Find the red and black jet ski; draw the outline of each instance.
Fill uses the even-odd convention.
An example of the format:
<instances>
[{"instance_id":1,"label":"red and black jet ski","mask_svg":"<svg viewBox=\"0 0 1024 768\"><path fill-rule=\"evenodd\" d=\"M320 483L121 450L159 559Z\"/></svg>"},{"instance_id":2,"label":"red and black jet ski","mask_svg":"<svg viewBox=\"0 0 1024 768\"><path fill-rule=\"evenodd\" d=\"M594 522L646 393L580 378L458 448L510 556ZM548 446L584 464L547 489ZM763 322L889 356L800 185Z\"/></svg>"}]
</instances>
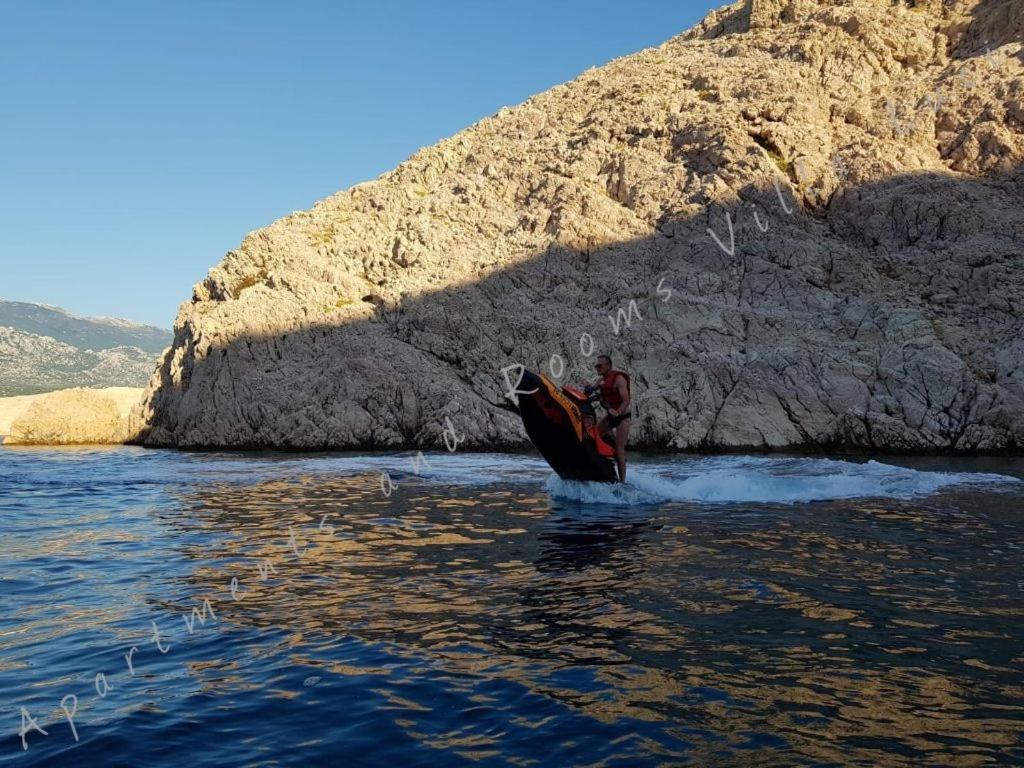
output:
<instances>
[{"instance_id":1,"label":"red and black jet ski","mask_svg":"<svg viewBox=\"0 0 1024 768\"><path fill-rule=\"evenodd\" d=\"M543 375L524 370L517 388L519 412L528 436L556 473L563 479L613 483L618 482L614 447L597 434L595 411L587 394L572 386L558 387Z\"/></svg>"}]
</instances>

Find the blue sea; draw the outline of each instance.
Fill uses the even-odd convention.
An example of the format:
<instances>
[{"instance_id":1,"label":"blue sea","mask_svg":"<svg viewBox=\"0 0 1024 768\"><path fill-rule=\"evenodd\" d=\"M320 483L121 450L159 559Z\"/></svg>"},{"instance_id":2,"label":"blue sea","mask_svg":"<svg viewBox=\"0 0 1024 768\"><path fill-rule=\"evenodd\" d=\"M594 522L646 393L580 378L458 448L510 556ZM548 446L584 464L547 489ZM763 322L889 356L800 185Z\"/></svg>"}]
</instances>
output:
<instances>
[{"instance_id":1,"label":"blue sea","mask_svg":"<svg viewBox=\"0 0 1024 768\"><path fill-rule=\"evenodd\" d=\"M4 447L0 457L0 764L16 766L704 766L1024 766L1024 460L1011 458L891 458L870 461L788 456L634 457L624 487L564 482L533 456L465 453L295 454L162 451L129 447L49 449Z\"/></svg>"}]
</instances>

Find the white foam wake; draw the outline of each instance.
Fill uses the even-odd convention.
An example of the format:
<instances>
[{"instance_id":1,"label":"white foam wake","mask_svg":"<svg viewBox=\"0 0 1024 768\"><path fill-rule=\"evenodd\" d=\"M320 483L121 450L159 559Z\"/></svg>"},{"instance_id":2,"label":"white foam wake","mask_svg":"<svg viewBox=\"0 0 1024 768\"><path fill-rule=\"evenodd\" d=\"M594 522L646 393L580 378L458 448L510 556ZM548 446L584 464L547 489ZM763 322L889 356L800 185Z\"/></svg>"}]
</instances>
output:
<instances>
[{"instance_id":1,"label":"white foam wake","mask_svg":"<svg viewBox=\"0 0 1024 768\"><path fill-rule=\"evenodd\" d=\"M544 486L553 497L589 503L635 505L677 501L712 503L735 502L788 503L859 498L909 498L925 496L947 487L959 485L995 485L1020 483L1016 478L998 474L923 471L874 461L864 463L823 459L742 457L727 456L704 459L684 459L643 468L630 467L626 484L589 483L563 480L552 473ZM657 467L662 471L653 472L649 468Z\"/></svg>"},{"instance_id":2,"label":"white foam wake","mask_svg":"<svg viewBox=\"0 0 1024 768\"><path fill-rule=\"evenodd\" d=\"M387 472L397 484L480 486L496 484L543 484L552 497L595 504L644 505L675 501L707 503L733 502L786 503L872 497L907 498L924 496L950 486L965 485L993 487L1021 483L1011 476L973 472L924 471L875 461L862 462L812 458L749 456L676 457L630 463L627 484L590 483L561 480L542 458L526 455L433 451L424 453L420 464L416 452L310 456L240 457L229 454L217 459L215 468L220 478L234 471L248 483L263 470L270 476L285 474L355 475Z\"/></svg>"}]
</instances>

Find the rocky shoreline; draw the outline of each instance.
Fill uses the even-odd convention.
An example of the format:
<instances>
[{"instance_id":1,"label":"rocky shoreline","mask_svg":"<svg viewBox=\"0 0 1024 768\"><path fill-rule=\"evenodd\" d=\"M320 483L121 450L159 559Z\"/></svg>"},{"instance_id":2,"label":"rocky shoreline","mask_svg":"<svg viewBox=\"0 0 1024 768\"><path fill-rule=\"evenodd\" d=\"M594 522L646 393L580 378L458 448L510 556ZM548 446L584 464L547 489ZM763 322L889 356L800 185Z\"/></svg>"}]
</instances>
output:
<instances>
[{"instance_id":1,"label":"rocky shoreline","mask_svg":"<svg viewBox=\"0 0 1024 768\"><path fill-rule=\"evenodd\" d=\"M96 389L73 388L40 394L0 398L0 445L38 445L42 446L65 445L122 444L129 438L128 419L131 408L139 402L143 389L134 387L109 387Z\"/></svg>"}]
</instances>

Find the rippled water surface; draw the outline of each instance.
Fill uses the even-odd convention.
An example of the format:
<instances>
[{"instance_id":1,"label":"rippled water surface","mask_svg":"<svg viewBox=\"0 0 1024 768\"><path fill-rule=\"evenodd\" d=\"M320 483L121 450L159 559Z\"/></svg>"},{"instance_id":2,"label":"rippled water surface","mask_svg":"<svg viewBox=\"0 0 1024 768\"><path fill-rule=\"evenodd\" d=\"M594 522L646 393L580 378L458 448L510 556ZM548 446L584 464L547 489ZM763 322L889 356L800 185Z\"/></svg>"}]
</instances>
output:
<instances>
[{"instance_id":1,"label":"rippled water surface","mask_svg":"<svg viewBox=\"0 0 1024 768\"><path fill-rule=\"evenodd\" d=\"M742 765L1023 765L1024 721L1024 460L915 459L862 462L791 458L685 457L634 462L627 488L563 483L532 457L433 453L415 468L409 454L296 456L150 451L131 449L0 450L0 762L13 765L135 766Z\"/></svg>"}]
</instances>

